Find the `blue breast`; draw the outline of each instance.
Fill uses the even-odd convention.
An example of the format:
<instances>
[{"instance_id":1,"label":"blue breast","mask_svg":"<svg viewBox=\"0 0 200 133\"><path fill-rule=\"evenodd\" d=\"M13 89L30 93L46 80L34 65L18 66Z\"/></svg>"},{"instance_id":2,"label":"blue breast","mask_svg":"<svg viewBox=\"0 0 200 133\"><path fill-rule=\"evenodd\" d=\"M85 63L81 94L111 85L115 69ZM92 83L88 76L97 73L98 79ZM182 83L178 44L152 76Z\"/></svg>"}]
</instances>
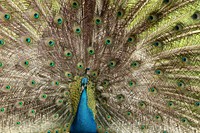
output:
<instances>
[{"instance_id":1,"label":"blue breast","mask_svg":"<svg viewBox=\"0 0 200 133\"><path fill-rule=\"evenodd\" d=\"M70 129L70 133L97 133L96 123L95 122L93 114L90 108L88 107L87 102L87 89L85 86L84 89L82 92L79 103L76 115Z\"/></svg>"}]
</instances>

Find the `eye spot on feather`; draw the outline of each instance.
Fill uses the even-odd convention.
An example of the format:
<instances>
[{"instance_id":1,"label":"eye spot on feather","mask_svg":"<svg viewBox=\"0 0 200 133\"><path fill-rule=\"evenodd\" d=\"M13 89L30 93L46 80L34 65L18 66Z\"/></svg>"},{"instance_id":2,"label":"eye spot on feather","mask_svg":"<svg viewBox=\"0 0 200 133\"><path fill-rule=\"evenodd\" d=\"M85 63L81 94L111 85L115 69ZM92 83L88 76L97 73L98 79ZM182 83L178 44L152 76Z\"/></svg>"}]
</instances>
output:
<instances>
[{"instance_id":1,"label":"eye spot on feather","mask_svg":"<svg viewBox=\"0 0 200 133\"><path fill-rule=\"evenodd\" d=\"M118 18L122 18L124 15L124 11L123 10L119 10L118 12L117 10L117 16Z\"/></svg>"},{"instance_id":2,"label":"eye spot on feather","mask_svg":"<svg viewBox=\"0 0 200 133\"><path fill-rule=\"evenodd\" d=\"M142 125L141 124L140 129L143 130L147 129L147 126L146 125Z\"/></svg>"},{"instance_id":3,"label":"eye spot on feather","mask_svg":"<svg viewBox=\"0 0 200 133\"><path fill-rule=\"evenodd\" d=\"M77 9L79 8L79 3L77 1L73 1L72 4L72 8Z\"/></svg>"},{"instance_id":4,"label":"eye spot on feather","mask_svg":"<svg viewBox=\"0 0 200 133\"><path fill-rule=\"evenodd\" d=\"M5 88L7 89L5 90L10 90L11 88L10 84L9 86L8 84Z\"/></svg>"},{"instance_id":5,"label":"eye spot on feather","mask_svg":"<svg viewBox=\"0 0 200 133\"><path fill-rule=\"evenodd\" d=\"M4 65L3 62L0 61L0 67L1 69Z\"/></svg>"},{"instance_id":6,"label":"eye spot on feather","mask_svg":"<svg viewBox=\"0 0 200 133\"><path fill-rule=\"evenodd\" d=\"M187 124L188 123L188 119L184 117L185 118L181 118L180 120L182 123Z\"/></svg>"},{"instance_id":7,"label":"eye spot on feather","mask_svg":"<svg viewBox=\"0 0 200 133\"><path fill-rule=\"evenodd\" d=\"M173 107L174 105L175 104L171 101L168 101L167 104L168 107Z\"/></svg>"},{"instance_id":8,"label":"eye spot on feather","mask_svg":"<svg viewBox=\"0 0 200 133\"><path fill-rule=\"evenodd\" d=\"M94 77L97 77L98 76L98 72L97 71L93 71L92 73L91 71L91 75Z\"/></svg>"},{"instance_id":9,"label":"eye spot on feather","mask_svg":"<svg viewBox=\"0 0 200 133\"><path fill-rule=\"evenodd\" d=\"M86 50L88 50L89 55L94 55L95 53L94 48L92 47L90 47Z\"/></svg>"},{"instance_id":10,"label":"eye spot on feather","mask_svg":"<svg viewBox=\"0 0 200 133\"><path fill-rule=\"evenodd\" d=\"M187 57L183 57L182 56L181 61L184 63L188 62L188 58Z\"/></svg>"},{"instance_id":11,"label":"eye spot on feather","mask_svg":"<svg viewBox=\"0 0 200 133\"><path fill-rule=\"evenodd\" d=\"M27 42L25 43L30 44L32 40L31 39L30 37L29 37L24 40Z\"/></svg>"},{"instance_id":12,"label":"eye spot on feather","mask_svg":"<svg viewBox=\"0 0 200 133\"><path fill-rule=\"evenodd\" d=\"M144 109L146 108L146 103L143 101L139 101L138 104L139 108L143 110Z\"/></svg>"},{"instance_id":13,"label":"eye spot on feather","mask_svg":"<svg viewBox=\"0 0 200 133\"><path fill-rule=\"evenodd\" d=\"M81 29L80 28L76 28L75 31L76 34L80 34L81 33Z\"/></svg>"},{"instance_id":14,"label":"eye spot on feather","mask_svg":"<svg viewBox=\"0 0 200 133\"><path fill-rule=\"evenodd\" d=\"M164 5L165 4L168 4L172 1L170 0L163 0Z\"/></svg>"},{"instance_id":15,"label":"eye spot on feather","mask_svg":"<svg viewBox=\"0 0 200 133\"><path fill-rule=\"evenodd\" d=\"M24 65L28 66L29 65L29 61L25 61L24 64Z\"/></svg>"},{"instance_id":16,"label":"eye spot on feather","mask_svg":"<svg viewBox=\"0 0 200 133\"><path fill-rule=\"evenodd\" d=\"M54 61L50 61L49 66L51 67L55 67L55 62Z\"/></svg>"},{"instance_id":17,"label":"eye spot on feather","mask_svg":"<svg viewBox=\"0 0 200 133\"><path fill-rule=\"evenodd\" d=\"M196 12L191 16L193 20L199 20L200 18L200 12L196 11L198 12Z\"/></svg>"},{"instance_id":18,"label":"eye spot on feather","mask_svg":"<svg viewBox=\"0 0 200 133\"><path fill-rule=\"evenodd\" d=\"M4 45L5 44L4 40L0 39L0 47Z\"/></svg>"},{"instance_id":19,"label":"eye spot on feather","mask_svg":"<svg viewBox=\"0 0 200 133\"><path fill-rule=\"evenodd\" d=\"M181 24L177 24L174 28L175 31L181 31L183 29L183 25Z\"/></svg>"},{"instance_id":20,"label":"eye spot on feather","mask_svg":"<svg viewBox=\"0 0 200 133\"><path fill-rule=\"evenodd\" d=\"M55 41L51 40L48 42L48 44L51 48L52 47L55 45Z\"/></svg>"},{"instance_id":21,"label":"eye spot on feather","mask_svg":"<svg viewBox=\"0 0 200 133\"><path fill-rule=\"evenodd\" d=\"M105 41L105 45L111 45L112 44L112 40L109 38L108 37Z\"/></svg>"},{"instance_id":22,"label":"eye spot on feather","mask_svg":"<svg viewBox=\"0 0 200 133\"><path fill-rule=\"evenodd\" d=\"M61 25L63 23L63 19L62 18L58 18L57 20L57 24Z\"/></svg>"},{"instance_id":23,"label":"eye spot on feather","mask_svg":"<svg viewBox=\"0 0 200 133\"><path fill-rule=\"evenodd\" d=\"M34 81L33 79L31 82L32 85L35 85L36 83L35 79Z\"/></svg>"},{"instance_id":24,"label":"eye spot on feather","mask_svg":"<svg viewBox=\"0 0 200 133\"><path fill-rule=\"evenodd\" d=\"M177 84L178 87L183 88L185 87L185 83L182 81L178 81Z\"/></svg>"},{"instance_id":25,"label":"eye spot on feather","mask_svg":"<svg viewBox=\"0 0 200 133\"><path fill-rule=\"evenodd\" d=\"M40 14L36 12L35 14L34 12L34 17L35 19L39 19L40 15Z\"/></svg>"},{"instance_id":26,"label":"eye spot on feather","mask_svg":"<svg viewBox=\"0 0 200 133\"><path fill-rule=\"evenodd\" d=\"M138 61L132 61L131 65L129 65L133 68L137 68L141 65L140 64Z\"/></svg>"},{"instance_id":27,"label":"eye spot on feather","mask_svg":"<svg viewBox=\"0 0 200 133\"><path fill-rule=\"evenodd\" d=\"M83 63L79 62L77 65L78 70L79 69L83 69L84 67Z\"/></svg>"},{"instance_id":28,"label":"eye spot on feather","mask_svg":"<svg viewBox=\"0 0 200 133\"><path fill-rule=\"evenodd\" d=\"M157 75L162 75L163 72L161 70L157 69L155 71L156 76Z\"/></svg>"},{"instance_id":29,"label":"eye spot on feather","mask_svg":"<svg viewBox=\"0 0 200 133\"><path fill-rule=\"evenodd\" d=\"M148 16L147 20L150 22L155 22L158 18L156 14L152 14Z\"/></svg>"},{"instance_id":30,"label":"eye spot on feather","mask_svg":"<svg viewBox=\"0 0 200 133\"><path fill-rule=\"evenodd\" d=\"M194 106L195 105L197 107L199 107L200 106L200 102L195 102Z\"/></svg>"},{"instance_id":31,"label":"eye spot on feather","mask_svg":"<svg viewBox=\"0 0 200 133\"><path fill-rule=\"evenodd\" d=\"M133 81L128 81L128 82L129 87L133 87L137 84Z\"/></svg>"},{"instance_id":32,"label":"eye spot on feather","mask_svg":"<svg viewBox=\"0 0 200 133\"><path fill-rule=\"evenodd\" d=\"M102 24L102 20L99 18L98 17L95 21L95 24L98 25Z\"/></svg>"},{"instance_id":33,"label":"eye spot on feather","mask_svg":"<svg viewBox=\"0 0 200 133\"><path fill-rule=\"evenodd\" d=\"M7 13L4 15L4 19L7 21L11 19L11 15Z\"/></svg>"},{"instance_id":34,"label":"eye spot on feather","mask_svg":"<svg viewBox=\"0 0 200 133\"><path fill-rule=\"evenodd\" d=\"M109 61L108 65L110 68L114 68L117 64L117 62L113 60Z\"/></svg>"},{"instance_id":35,"label":"eye spot on feather","mask_svg":"<svg viewBox=\"0 0 200 133\"><path fill-rule=\"evenodd\" d=\"M123 94L119 94L115 97L117 98L117 102L121 103L121 102L125 101L125 96Z\"/></svg>"},{"instance_id":36,"label":"eye spot on feather","mask_svg":"<svg viewBox=\"0 0 200 133\"><path fill-rule=\"evenodd\" d=\"M21 123L22 122L18 121L17 120L16 125L20 125Z\"/></svg>"},{"instance_id":37,"label":"eye spot on feather","mask_svg":"<svg viewBox=\"0 0 200 133\"><path fill-rule=\"evenodd\" d=\"M0 107L0 113L4 113L6 109L2 107L1 109Z\"/></svg>"},{"instance_id":38,"label":"eye spot on feather","mask_svg":"<svg viewBox=\"0 0 200 133\"><path fill-rule=\"evenodd\" d=\"M149 91L149 92L153 93L157 93L157 89L153 87L148 89Z\"/></svg>"},{"instance_id":39,"label":"eye spot on feather","mask_svg":"<svg viewBox=\"0 0 200 133\"><path fill-rule=\"evenodd\" d=\"M153 46L158 47L162 47L162 43L158 41L157 41L153 43Z\"/></svg>"}]
</instances>

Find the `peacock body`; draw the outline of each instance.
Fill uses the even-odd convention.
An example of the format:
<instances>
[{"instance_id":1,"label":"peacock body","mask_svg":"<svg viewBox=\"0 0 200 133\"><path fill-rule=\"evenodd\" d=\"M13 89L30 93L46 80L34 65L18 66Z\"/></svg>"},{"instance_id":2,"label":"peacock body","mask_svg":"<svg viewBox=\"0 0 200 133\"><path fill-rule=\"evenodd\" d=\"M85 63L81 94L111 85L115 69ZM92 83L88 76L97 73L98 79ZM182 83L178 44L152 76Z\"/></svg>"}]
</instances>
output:
<instances>
[{"instance_id":1,"label":"peacock body","mask_svg":"<svg viewBox=\"0 0 200 133\"><path fill-rule=\"evenodd\" d=\"M0 133L112 133L200 133L200 0L0 0Z\"/></svg>"}]
</instances>

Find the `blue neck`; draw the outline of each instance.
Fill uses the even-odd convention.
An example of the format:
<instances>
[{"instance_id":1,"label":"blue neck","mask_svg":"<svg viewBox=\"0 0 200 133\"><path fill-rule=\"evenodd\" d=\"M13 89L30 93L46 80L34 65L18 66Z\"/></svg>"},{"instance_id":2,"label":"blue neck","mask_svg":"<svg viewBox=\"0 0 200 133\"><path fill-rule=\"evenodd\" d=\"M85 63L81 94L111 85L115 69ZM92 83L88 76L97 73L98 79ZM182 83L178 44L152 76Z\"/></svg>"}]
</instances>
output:
<instances>
[{"instance_id":1,"label":"blue neck","mask_svg":"<svg viewBox=\"0 0 200 133\"><path fill-rule=\"evenodd\" d=\"M96 125L93 114L90 108L88 107L87 102L87 87L85 86L83 91L82 92L79 103L76 115L70 129L70 133L97 133Z\"/></svg>"}]
</instances>

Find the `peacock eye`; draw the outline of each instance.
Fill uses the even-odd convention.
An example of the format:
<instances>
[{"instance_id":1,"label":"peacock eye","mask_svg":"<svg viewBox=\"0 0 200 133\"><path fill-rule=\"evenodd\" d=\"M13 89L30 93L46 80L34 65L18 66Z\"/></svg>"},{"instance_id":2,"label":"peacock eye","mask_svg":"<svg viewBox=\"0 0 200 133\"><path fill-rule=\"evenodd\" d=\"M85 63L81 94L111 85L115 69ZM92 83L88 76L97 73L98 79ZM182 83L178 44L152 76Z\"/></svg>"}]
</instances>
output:
<instances>
[{"instance_id":1,"label":"peacock eye","mask_svg":"<svg viewBox=\"0 0 200 133\"><path fill-rule=\"evenodd\" d=\"M180 119L182 123L187 123L188 121L188 119L186 118L182 118Z\"/></svg>"},{"instance_id":2,"label":"peacock eye","mask_svg":"<svg viewBox=\"0 0 200 133\"><path fill-rule=\"evenodd\" d=\"M4 17L5 20L10 20L11 19L11 15L9 14L5 14Z\"/></svg>"},{"instance_id":3,"label":"peacock eye","mask_svg":"<svg viewBox=\"0 0 200 133\"><path fill-rule=\"evenodd\" d=\"M170 0L163 0L163 3L166 4L170 3L172 1Z\"/></svg>"},{"instance_id":4,"label":"peacock eye","mask_svg":"<svg viewBox=\"0 0 200 133\"><path fill-rule=\"evenodd\" d=\"M155 71L156 76L157 75L161 75L162 73L162 71L158 69L156 70Z\"/></svg>"},{"instance_id":5,"label":"peacock eye","mask_svg":"<svg viewBox=\"0 0 200 133\"><path fill-rule=\"evenodd\" d=\"M33 85L37 84L36 83L35 80L32 80L31 83Z\"/></svg>"},{"instance_id":6,"label":"peacock eye","mask_svg":"<svg viewBox=\"0 0 200 133\"><path fill-rule=\"evenodd\" d=\"M132 87L135 85L135 82L133 81L129 81L128 84L131 88Z\"/></svg>"},{"instance_id":7,"label":"peacock eye","mask_svg":"<svg viewBox=\"0 0 200 133\"><path fill-rule=\"evenodd\" d=\"M47 99L48 95L46 94L41 94L39 98L41 99L39 100L43 100L42 101Z\"/></svg>"},{"instance_id":8,"label":"peacock eye","mask_svg":"<svg viewBox=\"0 0 200 133\"><path fill-rule=\"evenodd\" d=\"M57 20L57 24L61 25L63 23L63 19L62 18L58 18Z\"/></svg>"},{"instance_id":9,"label":"peacock eye","mask_svg":"<svg viewBox=\"0 0 200 133\"><path fill-rule=\"evenodd\" d=\"M200 106L200 102L195 102L195 104L193 104L197 107Z\"/></svg>"},{"instance_id":10,"label":"peacock eye","mask_svg":"<svg viewBox=\"0 0 200 133\"><path fill-rule=\"evenodd\" d=\"M144 101L140 101L139 100L138 105L140 109L144 109L146 107L146 103Z\"/></svg>"},{"instance_id":11,"label":"peacock eye","mask_svg":"<svg viewBox=\"0 0 200 133\"><path fill-rule=\"evenodd\" d=\"M95 21L96 25L100 25L102 22L103 21L99 18L95 19Z\"/></svg>"},{"instance_id":12,"label":"peacock eye","mask_svg":"<svg viewBox=\"0 0 200 133\"><path fill-rule=\"evenodd\" d=\"M106 87L109 85L109 80L106 80L106 78L103 82L103 86Z\"/></svg>"},{"instance_id":13,"label":"peacock eye","mask_svg":"<svg viewBox=\"0 0 200 133\"><path fill-rule=\"evenodd\" d=\"M83 62L82 64L81 62L77 64L77 68L79 69L83 69L84 67Z\"/></svg>"},{"instance_id":14,"label":"peacock eye","mask_svg":"<svg viewBox=\"0 0 200 133\"><path fill-rule=\"evenodd\" d=\"M167 102L167 104L168 107L173 107L174 105L175 104L171 101Z\"/></svg>"},{"instance_id":15,"label":"peacock eye","mask_svg":"<svg viewBox=\"0 0 200 133\"><path fill-rule=\"evenodd\" d=\"M68 122L65 126L68 128L69 126L70 128L70 124Z\"/></svg>"},{"instance_id":16,"label":"peacock eye","mask_svg":"<svg viewBox=\"0 0 200 133\"><path fill-rule=\"evenodd\" d=\"M4 65L1 61L0 64L0 68L4 66Z\"/></svg>"},{"instance_id":17,"label":"peacock eye","mask_svg":"<svg viewBox=\"0 0 200 133\"><path fill-rule=\"evenodd\" d=\"M198 20L200 19L200 12L195 12L191 17L193 18L191 19Z\"/></svg>"},{"instance_id":18,"label":"peacock eye","mask_svg":"<svg viewBox=\"0 0 200 133\"><path fill-rule=\"evenodd\" d=\"M57 81L54 83L58 86L60 83Z\"/></svg>"},{"instance_id":19,"label":"peacock eye","mask_svg":"<svg viewBox=\"0 0 200 133\"><path fill-rule=\"evenodd\" d=\"M154 117L155 121L162 121L162 117L159 115L155 115Z\"/></svg>"},{"instance_id":20,"label":"peacock eye","mask_svg":"<svg viewBox=\"0 0 200 133\"><path fill-rule=\"evenodd\" d=\"M131 66L133 68L138 68L140 65L141 64L137 61L132 61Z\"/></svg>"},{"instance_id":21,"label":"peacock eye","mask_svg":"<svg viewBox=\"0 0 200 133\"><path fill-rule=\"evenodd\" d=\"M179 31L183 29L183 25L181 24L177 24L174 28L174 30Z\"/></svg>"},{"instance_id":22,"label":"peacock eye","mask_svg":"<svg viewBox=\"0 0 200 133\"><path fill-rule=\"evenodd\" d=\"M11 88L10 84L9 86L8 84L6 87L6 90L10 90Z\"/></svg>"},{"instance_id":23,"label":"peacock eye","mask_svg":"<svg viewBox=\"0 0 200 133\"><path fill-rule=\"evenodd\" d=\"M178 87L183 88L185 87L185 83L182 81L178 81L177 84Z\"/></svg>"},{"instance_id":24,"label":"peacock eye","mask_svg":"<svg viewBox=\"0 0 200 133\"><path fill-rule=\"evenodd\" d=\"M76 9L79 8L79 3L77 1L73 1L72 4L72 8Z\"/></svg>"},{"instance_id":25,"label":"peacock eye","mask_svg":"<svg viewBox=\"0 0 200 133\"><path fill-rule=\"evenodd\" d=\"M55 66L55 62L54 61L50 61L49 65L50 67L54 67Z\"/></svg>"},{"instance_id":26,"label":"peacock eye","mask_svg":"<svg viewBox=\"0 0 200 133\"><path fill-rule=\"evenodd\" d=\"M188 60L188 58L186 57L182 57L181 60L183 62L187 62Z\"/></svg>"},{"instance_id":27,"label":"peacock eye","mask_svg":"<svg viewBox=\"0 0 200 133\"><path fill-rule=\"evenodd\" d=\"M55 120L59 118L59 114L54 114L53 117L54 121Z\"/></svg>"},{"instance_id":28,"label":"peacock eye","mask_svg":"<svg viewBox=\"0 0 200 133\"><path fill-rule=\"evenodd\" d=\"M153 22L157 20L158 17L157 16L152 14L153 15L149 15L148 18L149 23L150 22Z\"/></svg>"},{"instance_id":29,"label":"peacock eye","mask_svg":"<svg viewBox=\"0 0 200 133\"><path fill-rule=\"evenodd\" d=\"M116 97L118 102L123 102L125 100L125 96L122 94L118 94Z\"/></svg>"},{"instance_id":30,"label":"peacock eye","mask_svg":"<svg viewBox=\"0 0 200 133\"><path fill-rule=\"evenodd\" d=\"M35 12L37 13L34 13L34 17L35 19L39 19L40 16L39 13Z\"/></svg>"},{"instance_id":31,"label":"peacock eye","mask_svg":"<svg viewBox=\"0 0 200 133\"><path fill-rule=\"evenodd\" d=\"M71 58L73 55L71 51L70 50L66 50L64 53L64 54L67 58Z\"/></svg>"},{"instance_id":32,"label":"peacock eye","mask_svg":"<svg viewBox=\"0 0 200 133\"><path fill-rule=\"evenodd\" d=\"M157 92L157 89L153 87L148 89L150 91L148 92L155 93Z\"/></svg>"},{"instance_id":33,"label":"peacock eye","mask_svg":"<svg viewBox=\"0 0 200 133\"><path fill-rule=\"evenodd\" d=\"M106 38L108 39L105 39L105 45L111 45L112 44L112 40L110 38Z\"/></svg>"},{"instance_id":34,"label":"peacock eye","mask_svg":"<svg viewBox=\"0 0 200 133\"><path fill-rule=\"evenodd\" d=\"M48 42L48 44L51 48L52 47L55 45L55 41L51 40Z\"/></svg>"},{"instance_id":35,"label":"peacock eye","mask_svg":"<svg viewBox=\"0 0 200 133\"><path fill-rule=\"evenodd\" d=\"M130 43L134 42L136 38L134 36L130 36L127 40L128 43Z\"/></svg>"},{"instance_id":36,"label":"peacock eye","mask_svg":"<svg viewBox=\"0 0 200 133\"><path fill-rule=\"evenodd\" d=\"M61 99L57 99L56 101L56 105L59 106L63 104L63 100Z\"/></svg>"},{"instance_id":37,"label":"peacock eye","mask_svg":"<svg viewBox=\"0 0 200 133\"><path fill-rule=\"evenodd\" d=\"M25 39L26 43L29 44L30 44L32 40L31 41L31 37L30 39L29 37Z\"/></svg>"},{"instance_id":38,"label":"peacock eye","mask_svg":"<svg viewBox=\"0 0 200 133\"><path fill-rule=\"evenodd\" d=\"M34 115L35 111L36 110L31 110L31 114L32 112Z\"/></svg>"},{"instance_id":39,"label":"peacock eye","mask_svg":"<svg viewBox=\"0 0 200 133\"><path fill-rule=\"evenodd\" d=\"M97 71L94 71L90 74L94 77L96 77L98 75Z\"/></svg>"},{"instance_id":40,"label":"peacock eye","mask_svg":"<svg viewBox=\"0 0 200 133\"><path fill-rule=\"evenodd\" d=\"M124 16L124 11L120 10L118 11L117 12L117 17L119 18Z\"/></svg>"},{"instance_id":41,"label":"peacock eye","mask_svg":"<svg viewBox=\"0 0 200 133\"><path fill-rule=\"evenodd\" d=\"M5 112L5 108L0 108L0 112L3 113Z\"/></svg>"},{"instance_id":42,"label":"peacock eye","mask_svg":"<svg viewBox=\"0 0 200 133\"><path fill-rule=\"evenodd\" d=\"M19 121L15 123L17 124L15 125L20 125L22 123Z\"/></svg>"},{"instance_id":43,"label":"peacock eye","mask_svg":"<svg viewBox=\"0 0 200 133\"><path fill-rule=\"evenodd\" d=\"M0 46L3 46L5 44L4 40L0 39Z\"/></svg>"},{"instance_id":44,"label":"peacock eye","mask_svg":"<svg viewBox=\"0 0 200 133\"><path fill-rule=\"evenodd\" d=\"M101 129L103 127L99 125L98 127L97 125L98 129Z\"/></svg>"},{"instance_id":45,"label":"peacock eye","mask_svg":"<svg viewBox=\"0 0 200 133\"><path fill-rule=\"evenodd\" d=\"M29 61L27 60L24 61L24 66L29 66Z\"/></svg>"},{"instance_id":46,"label":"peacock eye","mask_svg":"<svg viewBox=\"0 0 200 133\"><path fill-rule=\"evenodd\" d=\"M81 32L81 28L77 27L79 28L75 28L75 32L76 34L80 34Z\"/></svg>"},{"instance_id":47,"label":"peacock eye","mask_svg":"<svg viewBox=\"0 0 200 133\"><path fill-rule=\"evenodd\" d=\"M47 133L51 133L50 129L49 131L48 129Z\"/></svg>"},{"instance_id":48,"label":"peacock eye","mask_svg":"<svg viewBox=\"0 0 200 133\"><path fill-rule=\"evenodd\" d=\"M116 61L111 61L113 60L109 61L108 66L111 68L115 67L117 65Z\"/></svg>"},{"instance_id":49,"label":"peacock eye","mask_svg":"<svg viewBox=\"0 0 200 133\"><path fill-rule=\"evenodd\" d=\"M95 53L94 48L92 47L90 47L86 50L88 50L89 55L94 55Z\"/></svg>"},{"instance_id":50,"label":"peacock eye","mask_svg":"<svg viewBox=\"0 0 200 133\"><path fill-rule=\"evenodd\" d=\"M162 47L162 43L158 41L157 41L152 44L156 47Z\"/></svg>"},{"instance_id":51,"label":"peacock eye","mask_svg":"<svg viewBox=\"0 0 200 133\"><path fill-rule=\"evenodd\" d=\"M70 72L65 72L65 76L69 78L72 78L72 73Z\"/></svg>"},{"instance_id":52,"label":"peacock eye","mask_svg":"<svg viewBox=\"0 0 200 133\"><path fill-rule=\"evenodd\" d=\"M111 120L111 116L109 115L107 115L106 118L109 122Z\"/></svg>"},{"instance_id":53,"label":"peacock eye","mask_svg":"<svg viewBox=\"0 0 200 133\"><path fill-rule=\"evenodd\" d=\"M140 129L141 127L141 131L142 130L146 129L146 126L145 125L141 125Z\"/></svg>"}]
</instances>

